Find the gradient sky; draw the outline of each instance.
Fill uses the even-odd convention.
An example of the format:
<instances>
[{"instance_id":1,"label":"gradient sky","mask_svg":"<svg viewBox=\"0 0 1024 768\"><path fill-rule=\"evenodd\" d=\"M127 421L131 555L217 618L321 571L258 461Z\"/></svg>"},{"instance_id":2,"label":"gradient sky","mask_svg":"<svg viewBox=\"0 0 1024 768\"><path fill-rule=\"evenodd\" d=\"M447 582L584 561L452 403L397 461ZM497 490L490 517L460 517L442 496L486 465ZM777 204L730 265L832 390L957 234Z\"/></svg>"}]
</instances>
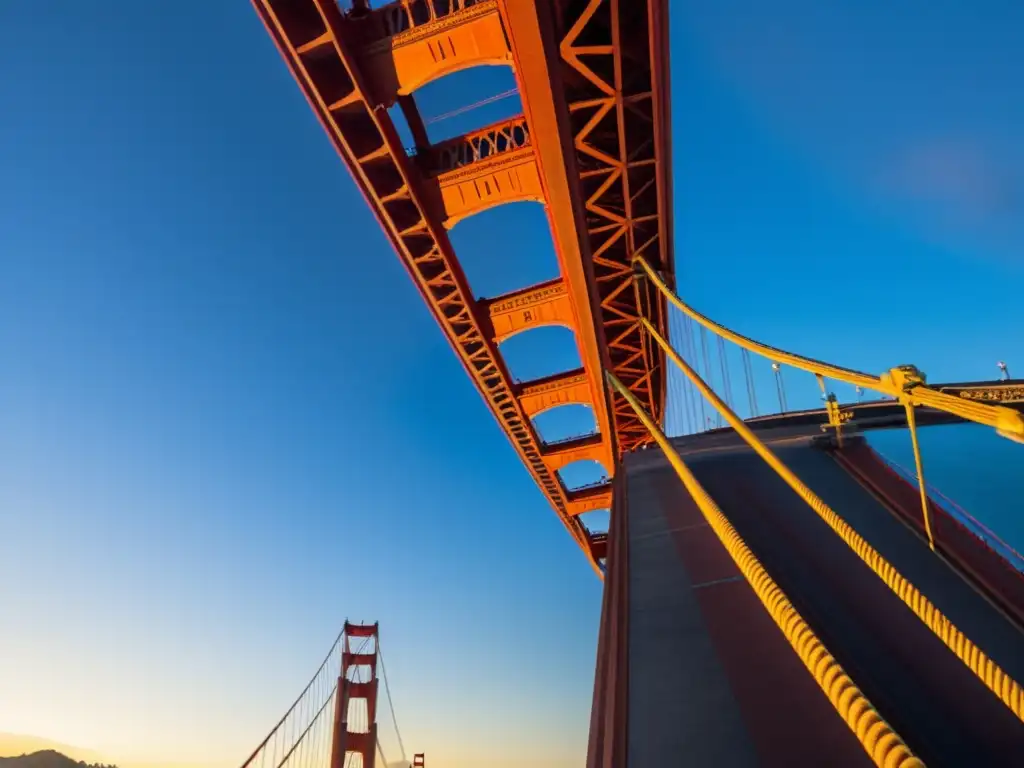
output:
<instances>
[{"instance_id":1,"label":"gradient sky","mask_svg":"<svg viewBox=\"0 0 1024 768\"><path fill-rule=\"evenodd\" d=\"M247 2L39 4L16 0L0 4L0 381L0 731L35 734L100 751L118 760L233 765L242 760L310 676L344 617L378 621L405 743L441 766L578 766L584 757L601 588L530 480L443 339ZM682 294L703 311L770 343L873 371L913 361L935 380L995 377L998 358L1024 373L1019 297L1024 276L1024 56L1019 45L1024 5L991 0L983 12L952 2L672 1L676 257ZM522 203L460 223L451 236L477 294L491 295L554 275L555 262L541 207ZM505 344L513 374L525 379L574 365L569 332L543 329ZM457 74L422 91L423 112L433 116L511 85L507 69ZM518 109L510 100L431 128L435 141ZM577 412L541 424L549 438L586 428Z\"/></svg>"}]
</instances>

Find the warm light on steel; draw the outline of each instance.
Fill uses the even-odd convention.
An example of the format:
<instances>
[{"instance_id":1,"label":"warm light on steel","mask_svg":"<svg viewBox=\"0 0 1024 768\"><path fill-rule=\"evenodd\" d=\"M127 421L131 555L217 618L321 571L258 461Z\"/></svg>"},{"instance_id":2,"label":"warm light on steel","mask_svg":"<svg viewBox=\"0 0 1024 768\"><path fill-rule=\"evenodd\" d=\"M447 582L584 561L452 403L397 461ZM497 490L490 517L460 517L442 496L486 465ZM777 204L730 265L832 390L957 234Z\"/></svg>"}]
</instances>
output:
<instances>
[{"instance_id":1,"label":"warm light on steel","mask_svg":"<svg viewBox=\"0 0 1024 768\"><path fill-rule=\"evenodd\" d=\"M619 454L651 439L623 398L610 394L601 372L607 367L660 418L665 391L664 356L644 341L641 320L663 327L664 300L634 279L631 259L641 255L670 274L672 266L667 71L667 0L569 2L565 0L397 0L372 10L366 2L346 13L332 0L252 0L258 12L366 200L465 367L541 489L596 570L607 540L588 531L578 517L583 512L610 507L611 484L571 491L560 481L558 470L581 459L598 461L612 476ZM554 281L483 301L474 298L446 232L467 217L499 205L523 200L544 204L561 273ZM513 68L524 113L431 146L415 98L416 89L465 68L498 65ZM535 382L513 382L497 345L513 335L544 325L559 325L573 330L583 367ZM598 435L548 446L539 437L530 418L556 405L587 404L594 412ZM387 109L399 105L416 144L412 157L404 150Z\"/></svg>"}]
</instances>

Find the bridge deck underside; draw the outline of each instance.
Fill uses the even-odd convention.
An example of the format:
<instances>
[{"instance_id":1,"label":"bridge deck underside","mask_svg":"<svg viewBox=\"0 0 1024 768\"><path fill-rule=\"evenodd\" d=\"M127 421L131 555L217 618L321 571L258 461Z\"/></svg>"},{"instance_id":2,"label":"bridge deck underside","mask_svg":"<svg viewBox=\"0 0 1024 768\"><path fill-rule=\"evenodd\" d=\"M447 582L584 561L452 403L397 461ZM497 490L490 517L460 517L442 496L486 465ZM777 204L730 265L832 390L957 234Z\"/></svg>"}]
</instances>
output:
<instances>
[{"instance_id":1,"label":"bridge deck underside","mask_svg":"<svg viewBox=\"0 0 1024 768\"><path fill-rule=\"evenodd\" d=\"M396 0L352 5L331 0L251 0L263 22L369 206L465 368L564 526L597 570L605 556L606 538L578 517L611 492L567 486L560 471L576 461L598 461L611 476L619 453L650 441L647 431L625 399L608 395L603 370L611 370L657 418L662 411L666 383L663 354L645 339L642 320L664 330L666 301L634 277L633 258L641 256L672 279L673 260L667 0ZM500 205L528 201L544 204L559 277L486 299L471 287L448 233L461 220ZM432 144L417 102L419 89L455 73L483 66L510 66L524 113ZM499 345L516 334L551 325L574 331L580 367L525 382L515 380ZM590 441L570 446L542 437L533 419L541 412L565 404L587 405L593 410L596 430ZM410 154L392 116L401 113L416 151Z\"/></svg>"},{"instance_id":2,"label":"bridge deck underside","mask_svg":"<svg viewBox=\"0 0 1024 768\"><path fill-rule=\"evenodd\" d=\"M625 463L629 528L629 691L627 748L630 766L654 765L670 755L691 756L694 765L869 765L864 752L779 632L659 452L652 450L630 454ZM880 712L928 765L1020 765L1024 726L755 454L734 447L686 457L693 471L797 609ZM801 439L774 448L792 469L1016 680L1024 679L1024 635L827 455Z\"/></svg>"}]
</instances>

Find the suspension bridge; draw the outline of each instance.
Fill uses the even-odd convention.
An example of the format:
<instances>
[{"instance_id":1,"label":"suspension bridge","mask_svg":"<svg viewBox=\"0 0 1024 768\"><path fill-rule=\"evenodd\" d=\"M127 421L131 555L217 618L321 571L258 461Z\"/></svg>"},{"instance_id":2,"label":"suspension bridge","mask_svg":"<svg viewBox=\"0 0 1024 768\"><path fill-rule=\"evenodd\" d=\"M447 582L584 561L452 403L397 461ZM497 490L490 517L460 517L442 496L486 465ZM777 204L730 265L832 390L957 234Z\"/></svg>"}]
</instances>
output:
<instances>
[{"instance_id":1,"label":"suspension bridge","mask_svg":"<svg viewBox=\"0 0 1024 768\"><path fill-rule=\"evenodd\" d=\"M271 38L449 343L585 561L605 581L586 765L597 768L681 762L697 765L974 766L1019 765L1024 740L1024 557L927 481L918 430L954 422L981 425L1010 440L1024 441L1024 380L1011 379L1004 363L999 380L932 384L911 364L874 375L776 348L737 333L683 301L673 255L668 0L397 0L372 8L368 0L252 0ZM378 669L387 685L376 625L347 625L309 685L244 766L387 765L378 734ZM559 278L486 299L474 295L447 234L460 220L520 200L543 204L560 270ZM513 70L523 114L432 144L425 126L455 114L468 114L483 101L425 120L416 101L417 90L452 73L478 66L507 66ZM511 377L499 346L514 335L551 324L573 330L582 366L523 383ZM593 409L594 433L559 441L542 440L534 418L569 403ZM867 444L864 435L878 429L906 430L915 466L897 466ZM578 461L599 461L608 478L585 486L567 486L561 471ZM821 407L792 411L787 392L800 373L820 395ZM769 372L778 409L756 384ZM415 146L405 147L395 122L399 112ZM586 522L603 509L609 516L606 531Z\"/></svg>"},{"instance_id":2,"label":"suspension bridge","mask_svg":"<svg viewBox=\"0 0 1024 768\"><path fill-rule=\"evenodd\" d=\"M379 683L383 679L388 714L403 766L409 765L390 692L377 624L356 624L347 621L320 666L292 705L245 762L242 768L314 768L320 766L339 768L375 765L379 756L381 767L390 765L384 751L378 727L378 696L381 691ZM425 766L424 753L413 755L412 766Z\"/></svg>"}]
</instances>

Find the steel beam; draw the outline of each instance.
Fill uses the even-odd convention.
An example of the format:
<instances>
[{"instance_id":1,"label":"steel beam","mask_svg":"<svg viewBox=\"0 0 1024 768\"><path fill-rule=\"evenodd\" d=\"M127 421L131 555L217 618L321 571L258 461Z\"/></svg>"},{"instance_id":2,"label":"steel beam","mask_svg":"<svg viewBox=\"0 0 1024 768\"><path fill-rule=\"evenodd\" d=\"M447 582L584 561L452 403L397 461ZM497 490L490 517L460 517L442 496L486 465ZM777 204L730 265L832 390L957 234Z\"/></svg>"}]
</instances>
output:
<instances>
[{"instance_id":1,"label":"steel beam","mask_svg":"<svg viewBox=\"0 0 1024 768\"><path fill-rule=\"evenodd\" d=\"M501 204L524 201L543 202L544 194L539 176L530 134L525 118L519 116L443 142L431 147L429 152L416 155L429 179L435 183L444 218L444 226L450 229L462 219Z\"/></svg>"},{"instance_id":2,"label":"steel beam","mask_svg":"<svg viewBox=\"0 0 1024 768\"><path fill-rule=\"evenodd\" d=\"M663 352L649 344L640 321L645 316L658 328L665 326L666 302L635 278L631 260L638 256L656 259L658 269L671 279L673 267L671 213L669 109L668 96L667 0L589 0L585 3L562 3L552 10L559 22L561 54L576 157L585 210L599 321L604 327L609 367L659 421L663 412L666 378ZM615 395L612 408L620 451L624 452L650 441L650 435L623 398Z\"/></svg>"},{"instance_id":3,"label":"steel beam","mask_svg":"<svg viewBox=\"0 0 1024 768\"><path fill-rule=\"evenodd\" d=\"M511 56L494 0L456 0L443 4L425 0L388 3L359 19L360 58L364 61L368 84L379 103L390 105L398 96L410 94L427 83L457 71L476 66L510 64Z\"/></svg>"},{"instance_id":4,"label":"steel beam","mask_svg":"<svg viewBox=\"0 0 1024 768\"><path fill-rule=\"evenodd\" d=\"M524 412L531 418L549 409L568 404L579 404L594 407L591 398L592 392L589 380L584 370L579 369L523 383L517 388L517 394Z\"/></svg>"},{"instance_id":5,"label":"steel beam","mask_svg":"<svg viewBox=\"0 0 1024 768\"><path fill-rule=\"evenodd\" d=\"M611 483L604 484L574 491L568 492L567 497L567 511L569 515L576 516L591 511L606 509L610 510L612 506L612 487Z\"/></svg>"},{"instance_id":6,"label":"steel beam","mask_svg":"<svg viewBox=\"0 0 1024 768\"><path fill-rule=\"evenodd\" d=\"M483 307L491 322L495 341L500 342L520 332L542 326L555 325L572 328L574 320L567 288L561 278L550 281L482 302Z\"/></svg>"},{"instance_id":7,"label":"steel beam","mask_svg":"<svg viewBox=\"0 0 1024 768\"><path fill-rule=\"evenodd\" d=\"M578 175L572 153L565 150L571 146L568 109L564 100L557 46L543 2L517 2L513 0L499 0L500 11L513 53L517 81L525 113L533 136L535 156L546 195L546 208L561 272L569 294L575 319L576 338L583 367L588 375L593 408L599 432L606 437L605 466L613 465L616 450L614 430L609 415L609 398L602 374L606 357L602 354L604 335L596 320L591 294L592 277L588 269L589 262L584 215L576 179Z\"/></svg>"},{"instance_id":8,"label":"steel beam","mask_svg":"<svg viewBox=\"0 0 1024 768\"><path fill-rule=\"evenodd\" d=\"M577 461L588 460L601 462L603 440L599 434L595 434L544 446L542 455L545 463L551 471L557 471Z\"/></svg>"},{"instance_id":9,"label":"steel beam","mask_svg":"<svg viewBox=\"0 0 1024 768\"><path fill-rule=\"evenodd\" d=\"M664 398L663 362L659 350L647 348L640 326L642 316L664 327L664 305L632 277L631 258L643 254L656 268L671 271L671 204L668 178L667 39L666 1L570 0L398 0L371 11L365 2L344 14L333 0L252 0L317 115L439 324L527 467L595 568L597 543L575 517L585 511L610 507L610 489L566 491L556 473L570 455L597 459L611 472L619 455L648 439L629 407L611 399L602 375L608 367L659 416ZM475 302L446 232L462 219L496 205L522 199L544 203L561 272L560 279L485 302ZM493 64L513 65L525 113L431 147L412 93L422 85L464 68ZM564 325L574 330L583 368L538 382L514 383L496 347L501 340L538 325ZM561 403L585 403L593 408L599 436L576 448L544 446L529 418ZM404 150L386 109L397 102L408 120L416 146L412 158Z\"/></svg>"},{"instance_id":10,"label":"steel beam","mask_svg":"<svg viewBox=\"0 0 1024 768\"><path fill-rule=\"evenodd\" d=\"M550 199L561 203L561 209L551 208L556 242L573 244L559 253L578 310L586 314L586 325L594 324L599 357L660 419L665 393L664 359L659 349L649 349L639 321L642 315L663 328L666 304L634 279L631 261L635 255L656 259L659 269L672 273L670 151L667 66L667 3L663 0L522 3L500 0L501 13L511 40L524 107L534 129L549 138L550 162L539 143L536 149ZM615 396L611 408L618 451L623 452L649 441L648 433L624 400Z\"/></svg>"},{"instance_id":11,"label":"steel beam","mask_svg":"<svg viewBox=\"0 0 1024 768\"><path fill-rule=\"evenodd\" d=\"M334 0L253 0L254 5L322 124L434 316L523 461L569 531L596 568L585 527L567 512L567 493L560 480L543 462L541 442L514 394L514 384L489 332L489 318L483 317L428 193L424 195L425 176L407 155L390 118L367 85L362 47L368 33L361 19L344 18ZM448 25L452 19L442 19L431 23Z\"/></svg>"}]
</instances>

